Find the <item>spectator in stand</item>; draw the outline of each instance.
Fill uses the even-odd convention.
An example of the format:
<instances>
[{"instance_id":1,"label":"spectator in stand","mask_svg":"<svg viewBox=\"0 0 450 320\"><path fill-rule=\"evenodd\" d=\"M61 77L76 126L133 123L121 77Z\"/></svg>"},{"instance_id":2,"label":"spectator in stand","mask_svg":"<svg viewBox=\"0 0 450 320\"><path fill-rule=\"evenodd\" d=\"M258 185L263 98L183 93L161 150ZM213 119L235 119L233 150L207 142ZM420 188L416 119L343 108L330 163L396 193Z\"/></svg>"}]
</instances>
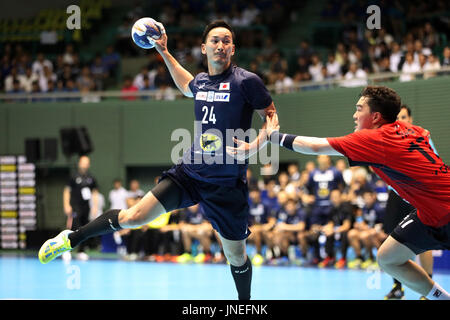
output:
<instances>
[{"instance_id":1,"label":"spectator in stand","mask_svg":"<svg viewBox=\"0 0 450 320\"><path fill-rule=\"evenodd\" d=\"M56 82L57 80L56 74L51 71L53 70L46 65L43 66L43 71L40 76L39 79L39 84L42 92L46 92L49 90L48 85L49 81Z\"/></svg>"},{"instance_id":2,"label":"spectator in stand","mask_svg":"<svg viewBox=\"0 0 450 320\"><path fill-rule=\"evenodd\" d=\"M38 80L39 79L37 74L32 72L32 68L31 67L27 67L25 70L25 74L20 76L19 75L19 80L21 83L22 88L26 91L24 92L31 92L32 90L32 84L33 82Z\"/></svg>"},{"instance_id":3,"label":"spectator in stand","mask_svg":"<svg viewBox=\"0 0 450 320\"><path fill-rule=\"evenodd\" d=\"M334 79L339 79L341 76L341 66L337 60L336 62L335 56L333 53L329 53L327 63L326 62L327 73L329 76L330 77Z\"/></svg>"},{"instance_id":4,"label":"spectator in stand","mask_svg":"<svg viewBox=\"0 0 450 320\"><path fill-rule=\"evenodd\" d=\"M88 66L84 66L81 71L80 75L77 79L77 85L81 93L82 92L86 92L93 91L95 87L95 84L92 78L90 70Z\"/></svg>"},{"instance_id":5,"label":"spectator in stand","mask_svg":"<svg viewBox=\"0 0 450 320\"><path fill-rule=\"evenodd\" d=\"M4 86L5 92L11 92L14 88L14 86L13 85L15 80L18 80L18 75L17 68L12 66L10 74L6 76L4 83Z\"/></svg>"},{"instance_id":6,"label":"spectator in stand","mask_svg":"<svg viewBox=\"0 0 450 320\"><path fill-rule=\"evenodd\" d=\"M359 67L357 63L351 63L348 71L344 76L344 80L340 83L344 87L353 87L366 86L367 84L367 74L364 70Z\"/></svg>"},{"instance_id":7,"label":"spectator in stand","mask_svg":"<svg viewBox=\"0 0 450 320\"><path fill-rule=\"evenodd\" d=\"M32 66L32 70L34 74L35 72L40 77L44 75L44 66L47 66L50 71L54 70L53 69L53 65L51 61L45 58L44 54L42 53L38 53L37 55L37 59L33 62Z\"/></svg>"},{"instance_id":8,"label":"spectator in stand","mask_svg":"<svg viewBox=\"0 0 450 320\"><path fill-rule=\"evenodd\" d=\"M294 74L293 78L295 82L307 81L311 81L311 76L309 72L309 66L306 58L300 55L297 59L297 63L295 67L294 68Z\"/></svg>"},{"instance_id":9,"label":"spectator in stand","mask_svg":"<svg viewBox=\"0 0 450 320\"><path fill-rule=\"evenodd\" d=\"M102 62L105 68L107 73L112 77L116 76L120 61L120 56L116 51L115 53L114 48L112 45L108 45L106 49L106 53L104 54L102 58Z\"/></svg>"},{"instance_id":10,"label":"spectator in stand","mask_svg":"<svg viewBox=\"0 0 450 320\"><path fill-rule=\"evenodd\" d=\"M139 91L143 91L150 92L155 90L156 89L154 85L152 85L151 81L150 83L150 79L147 75L143 77L143 85L139 90ZM146 100L150 99L150 96L142 96L141 98L142 100Z\"/></svg>"},{"instance_id":11,"label":"spectator in stand","mask_svg":"<svg viewBox=\"0 0 450 320\"><path fill-rule=\"evenodd\" d=\"M104 83L108 75L107 69L105 67L102 61L102 58L100 54L97 54L95 58L94 57L94 62L92 63L90 68L91 74L97 90L104 90Z\"/></svg>"},{"instance_id":12,"label":"spectator in stand","mask_svg":"<svg viewBox=\"0 0 450 320\"><path fill-rule=\"evenodd\" d=\"M391 54L389 58L390 62L390 71L393 72L398 72L400 63L402 61L403 53L401 50L400 45L396 42L392 42L391 47Z\"/></svg>"},{"instance_id":13,"label":"spectator in stand","mask_svg":"<svg viewBox=\"0 0 450 320\"><path fill-rule=\"evenodd\" d=\"M124 82L123 86L121 90L122 93L121 98L123 100L133 101L136 100L136 96L132 96L126 95L126 93L133 92L135 92L139 90L135 85L134 87L131 76L125 76L124 78Z\"/></svg>"},{"instance_id":14,"label":"spectator in stand","mask_svg":"<svg viewBox=\"0 0 450 320\"><path fill-rule=\"evenodd\" d=\"M405 57L406 59L403 65L401 70L402 74L400 76L399 80L402 82L410 81L415 79L416 75L413 73L421 72L419 63L414 61L414 57L412 53L408 52Z\"/></svg>"},{"instance_id":15,"label":"spectator in stand","mask_svg":"<svg viewBox=\"0 0 450 320\"><path fill-rule=\"evenodd\" d=\"M450 47L448 46L446 46L443 50L442 66L445 67L450 67Z\"/></svg>"},{"instance_id":16,"label":"spectator in stand","mask_svg":"<svg viewBox=\"0 0 450 320\"><path fill-rule=\"evenodd\" d=\"M311 57L311 64L310 66L309 64L308 71L311 76L311 80L316 82L321 81L323 80L322 73L322 69L323 65L318 55L317 54L313 54Z\"/></svg>"},{"instance_id":17,"label":"spectator in stand","mask_svg":"<svg viewBox=\"0 0 450 320\"><path fill-rule=\"evenodd\" d=\"M143 66L145 67L142 67L140 73L139 73L134 77L133 81L133 85L139 89L142 89L144 85L144 78L145 76L148 77L150 76L150 72L147 66Z\"/></svg>"},{"instance_id":18,"label":"spectator in stand","mask_svg":"<svg viewBox=\"0 0 450 320\"><path fill-rule=\"evenodd\" d=\"M75 61L74 60L74 48L73 44L70 43L66 45L64 54L63 55L62 60L63 58L63 63L66 64L72 65Z\"/></svg>"},{"instance_id":19,"label":"spectator in stand","mask_svg":"<svg viewBox=\"0 0 450 320\"><path fill-rule=\"evenodd\" d=\"M174 100L175 98L175 93L173 89L173 81L165 65L161 64L159 64L157 68L157 72L155 76L154 83L155 81L155 86L158 90L156 97L156 99L161 100L161 99L168 100Z\"/></svg>"}]
</instances>

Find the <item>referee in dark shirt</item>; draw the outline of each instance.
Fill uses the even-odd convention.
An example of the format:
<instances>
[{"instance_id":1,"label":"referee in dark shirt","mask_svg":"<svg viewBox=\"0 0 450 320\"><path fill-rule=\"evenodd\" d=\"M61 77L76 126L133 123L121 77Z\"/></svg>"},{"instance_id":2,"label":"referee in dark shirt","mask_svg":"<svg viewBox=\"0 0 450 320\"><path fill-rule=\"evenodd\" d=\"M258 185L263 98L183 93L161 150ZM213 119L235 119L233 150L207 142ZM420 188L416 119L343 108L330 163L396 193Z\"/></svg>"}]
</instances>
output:
<instances>
[{"instance_id":1,"label":"referee in dark shirt","mask_svg":"<svg viewBox=\"0 0 450 320\"><path fill-rule=\"evenodd\" d=\"M92 209L92 216L96 216L97 205L98 201L98 189L96 180L89 171L90 165L90 160L88 156L81 156L79 159L77 172L73 174L64 189L63 200L65 214L66 214L71 225L67 225L72 230L76 230L89 222L89 217ZM87 260L89 256L84 252L89 243L82 243L79 247L79 252L77 257L82 260ZM93 206L91 208L90 204L91 198Z\"/></svg>"}]
</instances>

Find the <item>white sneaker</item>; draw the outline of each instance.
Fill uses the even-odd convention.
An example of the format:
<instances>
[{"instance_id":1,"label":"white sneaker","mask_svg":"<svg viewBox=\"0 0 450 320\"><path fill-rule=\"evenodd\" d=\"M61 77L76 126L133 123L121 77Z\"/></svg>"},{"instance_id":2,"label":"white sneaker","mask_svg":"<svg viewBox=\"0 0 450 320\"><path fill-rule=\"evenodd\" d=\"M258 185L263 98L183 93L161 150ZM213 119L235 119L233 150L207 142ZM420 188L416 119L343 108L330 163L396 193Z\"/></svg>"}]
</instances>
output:
<instances>
[{"instance_id":1,"label":"white sneaker","mask_svg":"<svg viewBox=\"0 0 450 320\"><path fill-rule=\"evenodd\" d=\"M76 257L78 260L85 261L89 260L89 256L85 253L84 252L80 252L78 253L77 253Z\"/></svg>"}]
</instances>

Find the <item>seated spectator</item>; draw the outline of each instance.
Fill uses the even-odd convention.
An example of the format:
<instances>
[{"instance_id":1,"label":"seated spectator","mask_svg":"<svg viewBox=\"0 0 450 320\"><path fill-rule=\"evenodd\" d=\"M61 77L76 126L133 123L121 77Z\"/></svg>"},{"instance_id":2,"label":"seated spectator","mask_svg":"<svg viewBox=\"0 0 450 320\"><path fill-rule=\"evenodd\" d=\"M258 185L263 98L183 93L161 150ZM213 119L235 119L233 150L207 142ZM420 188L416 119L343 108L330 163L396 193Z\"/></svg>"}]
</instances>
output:
<instances>
[{"instance_id":1,"label":"seated spectator","mask_svg":"<svg viewBox=\"0 0 450 320\"><path fill-rule=\"evenodd\" d=\"M45 58L44 54L42 53L38 53L37 55L37 59L33 62L32 67L32 72L37 74L40 77L44 75L44 66L47 66L50 71L54 70L53 69L53 65L51 61Z\"/></svg>"},{"instance_id":2,"label":"seated spectator","mask_svg":"<svg viewBox=\"0 0 450 320\"><path fill-rule=\"evenodd\" d=\"M66 45L65 50L65 51L62 57L64 65L65 64L67 64L72 65L74 62L74 48L73 44L70 43Z\"/></svg>"},{"instance_id":3,"label":"seated spectator","mask_svg":"<svg viewBox=\"0 0 450 320\"><path fill-rule=\"evenodd\" d=\"M389 57L390 71L393 72L398 72L400 63L402 61L403 53L398 43L397 42L393 42L391 45L392 51Z\"/></svg>"},{"instance_id":4,"label":"seated spectator","mask_svg":"<svg viewBox=\"0 0 450 320\"><path fill-rule=\"evenodd\" d=\"M14 88L13 84L15 80L18 80L19 78L18 72L16 67L12 67L9 75L7 75L4 81L4 86L5 92L11 92Z\"/></svg>"},{"instance_id":5,"label":"seated spectator","mask_svg":"<svg viewBox=\"0 0 450 320\"><path fill-rule=\"evenodd\" d=\"M275 88L275 91L277 94L286 93L292 92L294 81L283 71L276 74L276 79L274 84Z\"/></svg>"},{"instance_id":6,"label":"seated spectator","mask_svg":"<svg viewBox=\"0 0 450 320\"><path fill-rule=\"evenodd\" d=\"M32 72L32 68L31 67L27 67L25 70L25 74L19 76L19 80L21 83L22 88L26 91L24 92L31 92L32 90L32 84L33 82L38 80L39 79L37 74Z\"/></svg>"},{"instance_id":7,"label":"seated spectator","mask_svg":"<svg viewBox=\"0 0 450 320\"><path fill-rule=\"evenodd\" d=\"M335 248L335 242L340 240L340 248L341 256L334 266L339 269L346 268L347 262L348 240L347 235L352 226L354 221L353 208L349 202L342 202L341 192L338 188L331 192L330 199L332 206L329 216L329 221L321 230L326 237L325 247L326 257L323 261L319 263L318 267L332 267L336 259Z\"/></svg>"},{"instance_id":8,"label":"seated spectator","mask_svg":"<svg viewBox=\"0 0 450 320\"><path fill-rule=\"evenodd\" d=\"M442 66L445 67L450 67L450 47L448 46L446 46L443 50Z\"/></svg>"},{"instance_id":9,"label":"seated spectator","mask_svg":"<svg viewBox=\"0 0 450 320\"><path fill-rule=\"evenodd\" d=\"M321 81L323 80L322 69L323 65L321 61L320 60L318 55L315 54L311 56L311 65L309 65L308 70L308 71L311 76L311 80L317 82Z\"/></svg>"},{"instance_id":10,"label":"seated spectator","mask_svg":"<svg viewBox=\"0 0 450 320\"><path fill-rule=\"evenodd\" d=\"M364 205L357 215L352 229L348 233L348 239L350 244L354 250L356 255L356 259L348 263L348 267L353 269L356 268L361 268L365 269L371 266L376 266L376 264L373 252L373 248L378 249L387 237L382 228L382 223L384 216L384 210L377 202L376 193L372 190L365 190L363 196L365 204ZM364 246L365 252L367 259L363 258L361 244Z\"/></svg>"},{"instance_id":11,"label":"seated spectator","mask_svg":"<svg viewBox=\"0 0 450 320\"><path fill-rule=\"evenodd\" d=\"M328 76L334 79L339 79L341 76L341 65L336 61L335 56L333 53L329 53L328 55L328 59L326 65L327 72Z\"/></svg>"},{"instance_id":12,"label":"seated spectator","mask_svg":"<svg viewBox=\"0 0 450 320\"><path fill-rule=\"evenodd\" d=\"M344 79L341 83L341 86L346 87L353 87L366 86L367 84L367 73L362 69L357 66L359 65L355 63L351 63L348 72L344 74Z\"/></svg>"},{"instance_id":13,"label":"seated spectator","mask_svg":"<svg viewBox=\"0 0 450 320\"><path fill-rule=\"evenodd\" d=\"M106 49L106 53L102 56L102 62L105 68L107 73L112 77L116 76L120 61L120 56L116 51L115 53L114 48L112 45L108 45Z\"/></svg>"},{"instance_id":14,"label":"seated spectator","mask_svg":"<svg viewBox=\"0 0 450 320\"><path fill-rule=\"evenodd\" d=\"M143 88L144 84L144 77L146 77L150 79L149 76L150 76L150 72L147 66L144 66L138 74L134 77L133 82L133 86L137 87L140 91Z\"/></svg>"},{"instance_id":15,"label":"seated spectator","mask_svg":"<svg viewBox=\"0 0 450 320\"><path fill-rule=\"evenodd\" d=\"M92 76L90 70L88 66L84 66L81 71L80 75L77 79L77 85L80 91L82 92L86 92L93 91L95 87L95 84L92 78Z\"/></svg>"},{"instance_id":16,"label":"seated spectator","mask_svg":"<svg viewBox=\"0 0 450 320\"><path fill-rule=\"evenodd\" d=\"M304 210L300 206L298 202L294 199L288 199L277 214L276 219L276 223L272 231L269 232L268 237L268 241L271 245L273 249L275 258L275 260L270 263L279 264L286 264L290 261L295 263L297 259L294 255L288 255L288 249L290 245L297 245L299 242L301 246L305 237L306 225L306 215ZM302 250L303 255L305 256L306 252Z\"/></svg>"},{"instance_id":17,"label":"seated spectator","mask_svg":"<svg viewBox=\"0 0 450 320\"><path fill-rule=\"evenodd\" d=\"M43 70L39 78L39 84L42 92L46 92L49 90L48 85L49 81L56 82L57 80L56 74L52 72L52 70L46 65L44 65Z\"/></svg>"},{"instance_id":18,"label":"seated spectator","mask_svg":"<svg viewBox=\"0 0 450 320\"><path fill-rule=\"evenodd\" d=\"M177 262L182 263L193 261L199 263L209 262L212 260L211 249L211 239L213 232L211 224L205 219L203 211L199 204L186 208L183 212L183 217L180 223L180 227L184 250L184 254L178 257ZM192 242L195 238L200 242L201 248L195 257L192 257Z\"/></svg>"},{"instance_id":19,"label":"seated spectator","mask_svg":"<svg viewBox=\"0 0 450 320\"><path fill-rule=\"evenodd\" d=\"M269 241L267 236L269 231L272 229L275 224L276 220L275 216L271 213L270 207L264 204L261 199L261 192L257 189L252 189L249 194L249 221L248 225L251 232L249 238L248 236L248 241L254 243L256 248L256 255L252 258L252 262L254 265L258 265L262 264L264 260L262 250L263 243L267 245Z\"/></svg>"},{"instance_id":20,"label":"seated spectator","mask_svg":"<svg viewBox=\"0 0 450 320\"><path fill-rule=\"evenodd\" d=\"M133 79L129 76L125 76L124 78L124 82L123 86L121 90L122 94L121 99L124 100L132 101L136 100L136 96L132 96L126 95L126 93L139 91L137 87L133 85L132 80Z\"/></svg>"},{"instance_id":21,"label":"seated spectator","mask_svg":"<svg viewBox=\"0 0 450 320\"><path fill-rule=\"evenodd\" d=\"M429 54L427 61L424 66L422 71L424 71L424 79L428 79L436 76L438 71L442 68L441 67L439 60L435 55L431 54L430 56Z\"/></svg>"},{"instance_id":22,"label":"seated spectator","mask_svg":"<svg viewBox=\"0 0 450 320\"><path fill-rule=\"evenodd\" d=\"M166 65L160 64L159 63L157 70L154 81L156 87L158 91L157 92L156 99L159 100L163 99L166 100L175 100L175 92L173 89L173 81L168 71L165 66Z\"/></svg>"},{"instance_id":23,"label":"seated spectator","mask_svg":"<svg viewBox=\"0 0 450 320\"><path fill-rule=\"evenodd\" d=\"M97 90L103 90L104 88L104 82L107 77L108 77L108 73L107 70L103 64L102 59L100 54L97 54L90 68L91 74Z\"/></svg>"},{"instance_id":24,"label":"seated spectator","mask_svg":"<svg viewBox=\"0 0 450 320\"><path fill-rule=\"evenodd\" d=\"M409 53L406 53L405 59L406 59L403 65L401 70L402 74L400 76L399 80L402 82L410 81L415 79L416 77L415 73L420 72L420 64L414 61L414 57L412 53L408 52Z\"/></svg>"},{"instance_id":25,"label":"seated spectator","mask_svg":"<svg viewBox=\"0 0 450 320\"><path fill-rule=\"evenodd\" d=\"M309 66L307 61L305 57L301 56L297 58L297 63L294 68L294 73L293 80L296 82L306 81L310 81L311 80L311 76L309 72Z\"/></svg>"}]
</instances>

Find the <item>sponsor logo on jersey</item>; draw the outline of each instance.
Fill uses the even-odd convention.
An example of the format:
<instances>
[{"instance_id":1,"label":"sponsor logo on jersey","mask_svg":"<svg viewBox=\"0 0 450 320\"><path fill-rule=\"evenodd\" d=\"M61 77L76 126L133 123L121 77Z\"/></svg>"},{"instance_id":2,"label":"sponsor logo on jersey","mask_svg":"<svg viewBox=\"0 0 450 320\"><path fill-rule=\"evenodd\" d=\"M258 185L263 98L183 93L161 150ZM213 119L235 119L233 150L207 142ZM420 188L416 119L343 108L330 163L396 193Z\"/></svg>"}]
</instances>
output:
<instances>
[{"instance_id":1,"label":"sponsor logo on jersey","mask_svg":"<svg viewBox=\"0 0 450 320\"><path fill-rule=\"evenodd\" d=\"M202 91L198 91L196 95L196 96L195 100L199 100L206 101L207 99L207 92Z\"/></svg>"},{"instance_id":2,"label":"sponsor logo on jersey","mask_svg":"<svg viewBox=\"0 0 450 320\"><path fill-rule=\"evenodd\" d=\"M215 93L214 96L214 101L225 102L229 102L230 98L230 93Z\"/></svg>"},{"instance_id":3,"label":"sponsor logo on jersey","mask_svg":"<svg viewBox=\"0 0 450 320\"><path fill-rule=\"evenodd\" d=\"M230 90L230 83L228 82L224 83L220 83L219 90Z\"/></svg>"},{"instance_id":4,"label":"sponsor logo on jersey","mask_svg":"<svg viewBox=\"0 0 450 320\"><path fill-rule=\"evenodd\" d=\"M213 102L214 100L214 96L215 92L213 91L208 91L207 96L207 97L206 101L209 102Z\"/></svg>"},{"instance_id":5,"label":"sponsor logo on jersey","mask_svg":"<svg viewBox=\"0 0 450 320\"><path fill-rule=\"evenodd\" d=\"M213 152L217 150L222 147L222 142L220 138L217 136L213 134L207 133L205 133L200 136L200 145L203 151L208 152Z\"/></svg>"}]
</instances>

